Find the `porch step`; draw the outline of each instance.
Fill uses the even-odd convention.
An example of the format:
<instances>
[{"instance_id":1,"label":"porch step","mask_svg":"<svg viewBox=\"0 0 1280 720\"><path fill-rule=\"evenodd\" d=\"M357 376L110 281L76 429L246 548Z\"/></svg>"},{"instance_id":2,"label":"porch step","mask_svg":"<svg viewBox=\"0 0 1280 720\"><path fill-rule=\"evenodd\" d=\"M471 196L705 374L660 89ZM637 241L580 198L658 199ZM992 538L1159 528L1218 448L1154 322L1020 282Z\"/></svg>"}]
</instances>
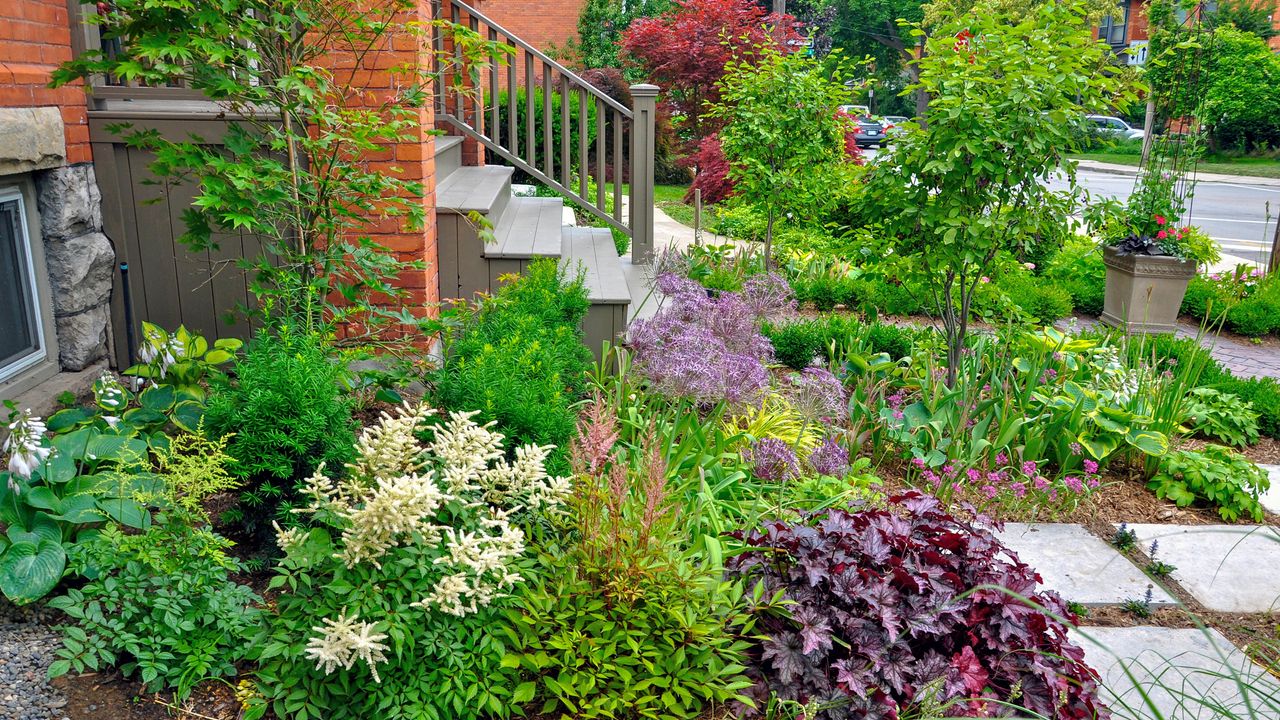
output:
<instances>
[{"instance_id":1,"label":"porch step","mask_svg":"<svg viewBox=\"0 0 1280 720\"><path fill-rule=\"evenodd\" d=\"M560 263L571 277L581 270L585 272L585 282L589 298L593 304L625 306L631 302L631 296L618 254L610 231L605 228L583 227L564 227Z\"/></svg>"},{"instance_id":2,"label":"porch step","mask_svg":"<svg viewBox=\"0 0 1280 720\"><path fill-rule=\"evenodd\" d=\"M629 306L631 299L622 265L609 230L601 228L581 227L563 227L563 243L560 264L571 278L582 272L590 303L587 314L582 323L585 343L599 361L605 343L615 341L625 332Z\"/></svg>"},{"instance_id":3,"label":"porch step","mask_svg":"<svg viewBox=\"0 0 1280 720\"><path fill-rule=\"evenodd\" d=\"M462 148L463 138L459 136L447 136L438 136L434 138L435 148L435 170L437 183L441 183L450 175L462 166Z\"/></svg>"},{"instance_id":4,"label":"porch step","mask_svg":"<svg viewBox=\"0 0 1280 720\"><path fill-rule=\"evenodd\" d=\"M437 213L464 215L477 212L488 217L492 223L499 219L512 196L510 187L514 168L498 166L476 167L461 167L454 171L438 185L436 191Z\"/></svg>"},{"instance_id":5,"label":"porch step","mask_svg":"<svg viewBox=\"0 0 1280 720\"><path fill-rule=\"evenodd\" d=\"M486 258L527 259L537 257L561 257L563 201L558 198L528 197L512 197L494 232L496 242L484 245L483 254Z\"/></svg>"}]
</instances>

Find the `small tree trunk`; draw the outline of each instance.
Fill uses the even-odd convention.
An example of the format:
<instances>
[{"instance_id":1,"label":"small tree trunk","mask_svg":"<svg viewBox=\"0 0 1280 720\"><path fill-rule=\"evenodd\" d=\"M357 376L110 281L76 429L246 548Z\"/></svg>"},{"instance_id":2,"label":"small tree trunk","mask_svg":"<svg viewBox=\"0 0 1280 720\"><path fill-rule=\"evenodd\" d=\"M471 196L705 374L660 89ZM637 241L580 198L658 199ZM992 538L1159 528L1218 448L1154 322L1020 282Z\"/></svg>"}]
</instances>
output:
<instances>
[{"instance_id":1,"label":"small tree trunk","mask_svg":"<svg viewBox=\"0 0 1280 720\"><path fill-rule=\"evenodd\" d=\"M765 268L767 272L772 269L771 247L773 230L775 218L773 209L770 207L767 214L767 220L765 244Z\"/></svg>"},{"instance_id":2,"label":"small tree trunk","mask_svg":"<svg viewBox=\"0 0 1280 720\"><path fill-rule=\"evenodd\" d=\"M1154 97L1149 94L1146 105L1144 121L1144 134L1141 155L1140 165L1145 168L1148 162L1153 143L1155 112L1155 104Z\"/></svg>"},{"instance_id":3,"label":"small tree trunk","mask_svg":"<svg viewBox=\"0 0 1280 720\"><path fill-rule=\"evenodd\" d=\"M922 129L926 125L925 116L928 108L929 98L927 92L923 89L918 89L915 93L915 109L916 119ZM922 59L925 55L926 49L925 37L921 36L918 42L918 52L917 57ZM917 65L911 64L911 75L913 82L919 83L919 71Z\"/></svg>"}]
</instances>

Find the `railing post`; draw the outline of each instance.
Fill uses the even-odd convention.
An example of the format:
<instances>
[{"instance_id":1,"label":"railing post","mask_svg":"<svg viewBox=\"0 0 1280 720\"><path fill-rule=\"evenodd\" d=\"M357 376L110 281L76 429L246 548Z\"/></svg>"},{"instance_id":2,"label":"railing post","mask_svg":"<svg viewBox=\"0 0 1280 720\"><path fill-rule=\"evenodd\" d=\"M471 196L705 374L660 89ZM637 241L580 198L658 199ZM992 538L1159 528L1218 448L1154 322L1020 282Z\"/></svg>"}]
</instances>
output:
<instances>
[{"instance_id":1,"label":"railing post","mask_svg":"<svg viewBox=\"0 0 1280 720\"><path fill-rule=\"evenodd\" d=\"M632 262L644 264L652 261L654 240L654 172L657 96L659 87L647 84L637 84L630 87L633 100L633 124L631 136L631 163L629 209L629 226L632 232Z\"/></svg>"}]
</instances>

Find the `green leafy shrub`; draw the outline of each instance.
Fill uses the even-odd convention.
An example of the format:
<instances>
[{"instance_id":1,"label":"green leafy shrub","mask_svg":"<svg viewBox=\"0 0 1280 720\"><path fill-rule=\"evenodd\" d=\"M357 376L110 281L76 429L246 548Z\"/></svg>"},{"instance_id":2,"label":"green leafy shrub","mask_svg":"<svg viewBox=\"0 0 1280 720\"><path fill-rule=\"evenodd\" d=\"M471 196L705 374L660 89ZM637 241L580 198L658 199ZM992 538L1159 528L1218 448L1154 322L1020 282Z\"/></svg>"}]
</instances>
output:
<instances>
[{"instance_id":1,"label":"green leafy shrub","mask_svg":"<svg viewBox=\"0 0 1280 720\"><path fill-rule=\"evenodd\" d=\"M1197 432L1238 447L1243 447L1257 442L1259 435L1257 414L1250 403L1243 401L1236 395L1204 387L1194 389L1190 392L1186 409L1187 423Z\"/></svg>"},{"instance_id":2,"label":"green leafy shrub","mask_svg":"<svg viewBox=\"0 0 1280 720\"><path fill-rule=\"evenodd\" d=\"M477 307L461 310L459 329L445 339L444 364L435 377L436 397L440 404L452 410L478 411L481 422L495 421L499 430L516 444L557 445L550 464L554 472L564 472L564 449L572 435L576 418L572 406L580 396L590 364L590 353L584 346L579 326L590 304L581 280L568 281L553 259L532 262L526 274L507 285Z\"/></svg>"},{"instance_id":3,"label":"green leafy shrub","mask_svg":"<svg viewBox=\"0 0 1280 720\"><path fill-rule=\"evenodd\" d=\"M508 610L505 632L513 651L503 662L517 671L515 699L551 716L582 718L643 717L658 720L682 720L701 717L708 708L737 699L739 691L748 686L739 663L746 648L729 626L750 627L738 610L742 586L722 582L720 570L689 552L680 542L689 538L669 491L661 438L649 436L635 456L614 450L618 429L612 405L597 399L584 413L579 438L573 446L574 490L560 536L543 538L537 579L522 586L516 606Z\"/></svg>"},{"instance_id":4,"label":"green leafy shrub","mask_svg":"<svg viewBox=\"0 0 1280 720\"><path fill-rule=\"evenodd\" d=\"M1264 519L1264 511L1258 500L1259 495L1271 486L1267 473L1245 457L1222 446L1210 444L1199 450L1180 450L1163 457L1159 471L1148 484L1158 497L1171 500L1183 508L1199 500L1217 509L1223 519L1233 523L1244 515L1259 523Z\"/></svg>"},{"instance_id":5,"label":"green leafy shrub","mask_svg":"<svg viewBox=\"0 0 1280 720\"><path fill-rule=\"evenodd\" d=\"M1012 304L1018 307L1027 319L1042 323L1049 324L1071 314L1075 302L1070 290L1060 286L1051 279L1042 279L1024 272L1004 273L996 282L997 288L1006 295Z\"/></svg>"},{"instance_id":6,"label":"green leafy shrub","mask_svg":"<svg viewBox=\"0 0 1280 720\"><path fill-rule=\"evenodd\" d=\"M1273 378L1233 378L1228 373L1228 377L1211 385L1216 389L1231 393L1252 405L1254 411L1258 413L1259 432L1268 437L1280 439L1280 384Z\"/></svg>"},{"instance_id":7,"label":"green leafy shrub","mask_svg":"<svg viewBox=\"0 0 1280 720\"><path fill-rule=\"evenodd\" d=\"M876 322L864 323L849 315L833 315L777 325L766 325L762 332L773 344L776 359L795 370L802 370L816 358L826 361L832 359L831 347L833 342L847 350L860 353L885 353L894 360L911 355L914 332L908 329Z\"/></svg>"},{"instance_id":8,"label":"green leafy shrub","mask_svg":"<svg viewBox=\"0 0 1280 720\"><path fill-rule=\"evenodd\" d=\"M63 644L48 672L52 678L72 671L80 673L114 667L141 680L151 693L172 687L179 699L186 697L194 686L205 679L236 675L235 664L248 656L249 642L257 631L259 612L254 606L262 600L248 587L231 581L230 575L244 570L238 562L225 554L231 543L205 528L194 528L177 518L167 525L154 524L142 534L126 534L118 524L109 524L89 542L77 546L71 556L76 569L94 579L49 602L76 623L62 627Z\"/></svg>"},{"instance_id":9,"label":"green leafy shrub","mask_svg":"<svg viewBox=\"0 0 1280 720\"><path fill-rule=\"evenodd\" d=\"M512 593L519 592L530 564L526 551L526 528L546 526L561 511L569 483L545 473L546 447L515 448L516 462L504 460L504 437L475 423L468 413L457 413L430 427L430 408L405 408L362 432L359 453L342 481L318 475L308 479L304 513L312 529L278 530L277 542L285 554L269 587L279 593L255 646L261 697L245 714L251 720L271 709L279 718L339 720L469 720L510 715L513 690L499 668L506 647L496 633L495 614Z\"/></svg>"},{"instance_id":10,"label":"green leafy shrub","mask_svg":"<svg viewBox=\"0 0 1280 720\"><path fill-rule=\"evenodd\" d=\"M1229 309L1226 316L1226 324L1233 331L1249 337L1259 337L1270 333L1280 322L1280 307L1274 307L1260 298L1250 298L1242 301Z\"/></svg>"},{"instance_id":11,"label":"green leafy shrub","mask_svg":"<svg viewBox=\"0 0 1280 720\"><path fill-rule=\"evenodd\" d=\"M204 426L214 436L232 435L227 451L235 461L229 469L244 481L239 506L229 511L226 519L239 525L245 532L258 533L272 516L293 521L290 511L296 500L295 484L322 464L338 472L351 457L354 438L350 401L341 393L342 368L330 359L320 337L283 327L277 331L261 330L235 364L233 378L213 380Z\"/></svg>"},{"instance_id":12,"label":"green leafy shrub","mask_svg":"<svg viewBox=\"0 0 1280 720\"><path fill-rule=\"evenodd\" d=\"M1100 250L1091 240L1076 238L1067 242L1063 247L1049 262L1043 273L1044 277L1067 292L1076 311L1092 315L1100 315L1103 309L1105 290L1105 269Z\"/></svg>"}]
</instances>

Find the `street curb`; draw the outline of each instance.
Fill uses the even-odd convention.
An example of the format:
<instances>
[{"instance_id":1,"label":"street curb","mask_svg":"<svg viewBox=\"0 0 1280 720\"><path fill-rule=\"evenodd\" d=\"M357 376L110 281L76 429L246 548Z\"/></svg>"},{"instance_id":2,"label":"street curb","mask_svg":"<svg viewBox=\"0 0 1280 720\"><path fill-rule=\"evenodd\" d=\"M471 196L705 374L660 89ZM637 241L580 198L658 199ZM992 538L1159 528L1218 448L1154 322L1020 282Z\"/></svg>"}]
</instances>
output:
<instances>
[{"instance_id":1,"label":"street curb","mask_svg":"<svg viewBox=\"0 0 1280 720\"><path fill-rule=\"evenodd\" d=\"M1280 178L1275 178L1247 175L1229 175L1214 173L1197 173L1196 178L1198 182L1231 183L1280 188ZM1088 160L1076 160L1079 169L1100 173L1129 176L1137 176L1138 168L1134 166L1120 165Z\"/></svg>"}]
</instances>

